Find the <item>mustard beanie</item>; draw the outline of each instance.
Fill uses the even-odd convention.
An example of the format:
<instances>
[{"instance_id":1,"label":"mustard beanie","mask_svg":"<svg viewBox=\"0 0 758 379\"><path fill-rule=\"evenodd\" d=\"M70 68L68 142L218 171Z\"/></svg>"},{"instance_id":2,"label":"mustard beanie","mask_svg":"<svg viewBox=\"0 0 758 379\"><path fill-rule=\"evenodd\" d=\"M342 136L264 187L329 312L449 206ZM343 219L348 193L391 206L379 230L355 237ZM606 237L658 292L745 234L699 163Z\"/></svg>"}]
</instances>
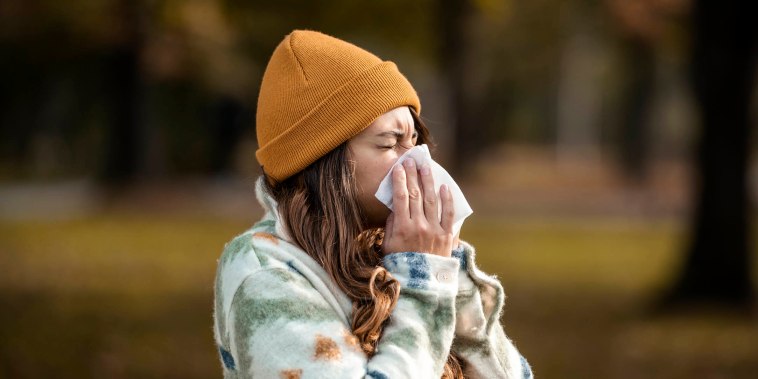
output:
<instances>
[{"instance_id":1,"label":"mustard beanie","mask_svg":"<svg viewBox=\"0 0 758 379\"><path fill-rule=\"evenodd\" d=\"M412 86L391 61L383 61L376 56L352 44L316 31L296 30L286 36L274 51L263 76L257 106L256 122L258 146L256 156L265 173L276 181L281 181L302 170L344 142L358 134L379 116L396 107L410 104L418 114L421 110L419 98Z\"/></svg>"}]
</instances>

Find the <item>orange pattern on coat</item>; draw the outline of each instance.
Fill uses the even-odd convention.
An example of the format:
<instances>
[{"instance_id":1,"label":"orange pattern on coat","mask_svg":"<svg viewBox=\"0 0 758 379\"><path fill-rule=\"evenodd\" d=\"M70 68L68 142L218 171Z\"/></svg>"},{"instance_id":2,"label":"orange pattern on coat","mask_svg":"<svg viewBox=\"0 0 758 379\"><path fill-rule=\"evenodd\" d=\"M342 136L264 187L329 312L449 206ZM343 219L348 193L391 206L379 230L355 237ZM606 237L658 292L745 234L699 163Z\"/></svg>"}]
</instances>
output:
<instances>
[{"instance_id":1,"label":"orange pattern on coat","mask_svg":"<svg viewBox=\"0 0 758 379\"><path fill-rule=\"evenodd\" d=\"M253 234L254 239L255 238L260 238L265 239L277 245L279 241L278 241L277 237L272 234L264 232L257 232Z\"/></svg>"},{"instance_id":2,"label":"orange pattern on coat","mask_svg":"<svg viewBox=\"0 0 758 379\"><path fill-rule=\"evenodd\" d=\"M280 375L281 379L300 379L302 374L302 369L290 369L288 370L281 370Z\"/></svg>"},{"instance_id":3,"label":"orange pattern on coat","mask_svg":"<svg viewBox=\"0 0 758 379\"><path fill-rule=\"evenodd\" d=\"M316 338L314 359L335 360L341 360L341 352L336 342L328 337L317 334Z\"/></svg>"}]
</instances>

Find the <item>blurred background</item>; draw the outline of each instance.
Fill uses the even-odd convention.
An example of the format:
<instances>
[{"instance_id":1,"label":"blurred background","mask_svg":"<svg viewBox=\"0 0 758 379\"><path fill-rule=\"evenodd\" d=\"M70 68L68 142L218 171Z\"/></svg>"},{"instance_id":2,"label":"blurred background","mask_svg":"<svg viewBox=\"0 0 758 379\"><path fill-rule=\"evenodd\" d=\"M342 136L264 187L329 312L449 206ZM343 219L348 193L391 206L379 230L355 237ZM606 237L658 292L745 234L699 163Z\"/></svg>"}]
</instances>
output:
<instances>
[{"instance_id":1,"label":"blurred background","mask_svg":"<svg viewBox=\"0 0 758 379\"><path fill-rule=\"evenodd\" d=\"M433 154L459 181L475 212L463 228L461 237L477 247L480 267L499 276L507 295L503 326L540 378L754 378L758 369L754 206L758 173L755 162L756 3L733 0L438 0L399 1L113 0L9 0L0 3L0 378L220 378L221 368L212 337L212 288L216 262L224 244L262 216L252 188L261 170L255 160L255 107L261 77L274 47L293 29L314 29L350 41L398 65L420 94L424 118L439 145Z\"/></svg>"}]
</instances>

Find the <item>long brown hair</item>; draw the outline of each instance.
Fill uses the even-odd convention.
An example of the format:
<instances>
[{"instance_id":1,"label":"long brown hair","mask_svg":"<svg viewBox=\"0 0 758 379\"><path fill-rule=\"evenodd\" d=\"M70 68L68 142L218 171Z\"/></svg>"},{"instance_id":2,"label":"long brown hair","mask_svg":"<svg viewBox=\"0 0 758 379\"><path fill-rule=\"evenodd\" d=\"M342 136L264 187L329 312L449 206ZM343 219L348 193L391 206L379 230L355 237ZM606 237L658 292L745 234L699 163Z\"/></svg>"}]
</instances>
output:
<instances>
[{"instance_id":1,"label":"long brown hair","mask_svg":"<svg viewBox=\"0 0 758 379\"><path fill-rule=\"evenodd\" d=\"M345 142L300 172L280 182L276 182L270 177L266 178L267 189L278 202L279 211L294 241L323 267L336 284L346 293L353 303L351 327L362 349L369 357L373 355L386 323L397 302L400 292L400 285L381 264L383 255L381 248L384 235L384 228L368 228L357 195L357 188L349 151ZM463 379L462 361L451 351L444 368L442 379ZM425 143L433 147L429 131L415 112L410 108L418 135L417 144Z\"/></svg>"}]
</instances>

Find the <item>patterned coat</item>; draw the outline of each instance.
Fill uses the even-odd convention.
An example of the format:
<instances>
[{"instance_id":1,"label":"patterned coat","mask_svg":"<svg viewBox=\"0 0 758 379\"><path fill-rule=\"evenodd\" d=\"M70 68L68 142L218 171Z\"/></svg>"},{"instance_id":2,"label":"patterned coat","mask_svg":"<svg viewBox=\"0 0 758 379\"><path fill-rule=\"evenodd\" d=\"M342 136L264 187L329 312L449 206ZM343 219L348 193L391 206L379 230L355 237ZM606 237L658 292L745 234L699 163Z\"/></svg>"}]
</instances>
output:
<instances>
[{"instance_id":1,"label":"patterned coat","mask_svg":"<svg viewBox=\"0 0 758 379\"><path fill-rule=\"evenodd\" d=\"M264 190L261 176L256 185L257 198L265 210L264 218L226 244L218 263L215 287L214 333L223 368L224 378L347 378L402 379L440 378L447 357L451 349L466 361L466 378L532 378L531 367L506 335L499 321L505 298L502 286L496 277L484 274L475 266L474 248L463 240L451 258L416 252L393 253L384 257L383 265L401 284L400 296L381 337L375 354L369 359L350 330L351 302L320 265L290 240L276 210L276 202Z\"/></svg>"}]
</instances>

